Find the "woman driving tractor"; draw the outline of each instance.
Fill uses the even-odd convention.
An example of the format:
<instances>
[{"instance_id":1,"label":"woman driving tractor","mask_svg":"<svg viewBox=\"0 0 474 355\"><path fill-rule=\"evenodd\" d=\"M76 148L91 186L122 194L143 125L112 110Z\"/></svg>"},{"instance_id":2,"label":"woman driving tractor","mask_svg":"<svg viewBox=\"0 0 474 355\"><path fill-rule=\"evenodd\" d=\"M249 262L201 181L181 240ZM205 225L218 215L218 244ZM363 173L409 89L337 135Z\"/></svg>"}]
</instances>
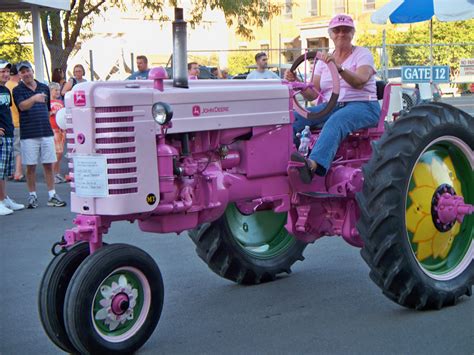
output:
<instances>
[{"instance_id":1,"label":"woman driving tractor","mask_svg":"<svg viewBox=\"0 0 474 355\"><path fill-rule=\"evenodd\" d=\"M303 183L310 183L314 174L324 176L333 160L340 143L349 133L364 128L376 125L380 115L380 107L377 99L374 62L373 56L368 49L352 45L352 41L355 31L354 23L351 16L340 14L332 18L329 24L329 35L335 46L335 50L331 53L322 54L322 60L316 63L313 80L314 89L308 88L302 92L303 97L310 101L322 98L327 103L331 94L332 86L332 80L328 67L321 62L327 63L332 62L336 65L340 78L340 94L337 104L334 109L320 119L316 120L307 119L295 112L295 120L293 124L293 130L295 135L303 130L306 125L315 128L323 127L321 133L308 158L304 157L297 153L293 153L291 160L299 162L305 162L305 166L298 169ZM327 105L323 103L307 109L311 112L321 112ZM296 81L296 75L288 69L283 77L289 81Z\"/></svg>"}]
</instances>

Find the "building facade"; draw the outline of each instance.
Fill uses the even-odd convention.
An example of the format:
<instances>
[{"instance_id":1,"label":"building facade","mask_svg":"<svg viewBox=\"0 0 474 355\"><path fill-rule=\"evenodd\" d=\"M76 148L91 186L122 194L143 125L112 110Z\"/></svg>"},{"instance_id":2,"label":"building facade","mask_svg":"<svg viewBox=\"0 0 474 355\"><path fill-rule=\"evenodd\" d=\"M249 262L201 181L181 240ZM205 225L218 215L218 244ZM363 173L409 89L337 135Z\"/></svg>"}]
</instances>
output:
<instances>
[{"instance_id":1,"label":"building facade","mask_svg":"<svg viewBox=\"0 0 474 355\"><path fill-rule=\"evenodd\" d=\"M358 32L371 31L381 31L385 26L371 24L370 17L373 12L389 1L387 0L280 0L281 13L270 20L261 28L254 28L254 38L250 40L234 35L235 31L231 31L232 36L229 40L231 49L243 49L268 51L271 63L291 63L303 49L331 49L332 43L329 38L328 29L328 23L333 16L340 13L346 13L353 17ZM355 39L357 41L357 31Z\"/></svg>"}]
</instances>

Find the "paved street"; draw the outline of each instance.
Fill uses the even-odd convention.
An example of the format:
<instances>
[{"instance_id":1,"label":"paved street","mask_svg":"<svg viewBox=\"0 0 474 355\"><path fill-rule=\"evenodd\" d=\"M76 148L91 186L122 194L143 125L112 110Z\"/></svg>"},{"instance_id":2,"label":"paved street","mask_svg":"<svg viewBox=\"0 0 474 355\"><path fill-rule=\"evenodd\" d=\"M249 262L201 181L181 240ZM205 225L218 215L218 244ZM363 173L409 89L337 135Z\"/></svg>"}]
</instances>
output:
<instances>
[{"instance_id":1,"label":"paved street","mask_svg":"<svg viewBox=\"0 0 474 355\"><path fill-rule=\"evenodd\" d=\"M162 270L166 291L163 315L156 331L139 353L145 354L220 354L224 352L235 354L305 354L313 353L350 354L384 353L441 354L472 354L474 350L473 318L474 300L465 298L456 306L438 311L420 312L404 309L388 300L368 278L368 269L360 257L358 250L347 245L340 238L325 238L308 247L305 253L306 261L295 264L292 275L264 285L249 287L235 285L214 275L195 254L193 244L187 236L157 235L141 233L135 224L116 223L107 237L108 242L126 242L141 247L153 256ZM45 185L39 185L41 207L37 209L21 211L0 220L2 286L1 301L3 311L0 320L0 353L5 355L24 354L61 354L47 338L41 327L37 313L36 296L41 275L52 256L49 251L52 243L58 240L63 230L71 225L72 215L66 208L45 208ZM25 183L9 184L10 195L23 203L26 189ZM62 196L67 197L67 186L57 187Z\"/></svg>"},{"instance_id":2,"label":"paved street","mask_svg":"<svg viewBox=\"0 0 474 355\"><path fill-rule=\"evenodd\" d=\"M474 94L469 94L471 95L465 95L452 98L450 97L446 97L441 100L441 101L455 106L463 110L472 115L474 115Z\"/></svg>"},{"instance_id":3,"label":"paved street","mask_svg":"<svg viewBox=\"0 0 474 355\"><path fill-rule=\"evenodd\" d=\"M154 334L138 354L396 354L474 354L474 299L462 298L458 305L438 311L419 312L405 309L388 300L368 278L368 268L360 257L358 249L351 247L338 238L325 238L308 247L305 253L306 261L295 264L292 274L271 283L249 287L239 286L220 278L211 272L195 253L193 243L186 235L154 235L140 232L137 225L123 222L114 224L106 238L109 243L122 242L133 244L145 250L153 256L161 269L165 285L165 303L162 317ZM70 227L73 216L67 208L50 208L45 206L47 194L45 185L41 182L38 187L40 205L39 209L19 211L10 216L0 217L0 236L1 248L0 263L2 291L0 297L2 308L0 319L0 353L4 355L29 354L61 354L60 350L51 343L43 332L37 312L37 291L42 273L52 257L50 250L52 244L59 239L65 229ZM7 183L10 196L22 203L26 203L26 183ZM450 99L474 112L472 97ZM57 185L57 192L69 201L68 185Z\"/></svg>"}]
</instances>

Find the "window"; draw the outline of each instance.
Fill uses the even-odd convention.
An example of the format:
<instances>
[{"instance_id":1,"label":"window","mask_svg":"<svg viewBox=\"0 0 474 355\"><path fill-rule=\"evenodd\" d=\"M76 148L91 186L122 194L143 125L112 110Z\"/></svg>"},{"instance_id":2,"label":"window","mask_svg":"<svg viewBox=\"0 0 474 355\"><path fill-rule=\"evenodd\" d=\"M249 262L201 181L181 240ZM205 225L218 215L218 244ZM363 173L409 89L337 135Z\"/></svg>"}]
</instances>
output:
<instances>
[{"instance_id":1,"label":"window","mask_svg":"<svg viewBox=\"0 0 474 355\"><path fill-rule=\"evenodd\" d=\"M327 38L323 37L318 37L320 38L308 38L307 41L307 48L312 50L319 49L317 50L323 49L327 50L329 46L329 41Z\"/></svg>"},{"instance_id":2,"label":"window","mask_svg":"<svg viewBox=\"0 0 474 355\"><path fill-rule=\"evenodd\" d=\"M335 0L334 3L334 10L336 14L345 13L346 13L346 0Z\"/></svg>"},{"instance_id":3,"label":"window","mask_svg":"<svg viewBox=\"0 0 474 355\"><path fill-rule=\"evenodd\" d=\"M292 16L292 0L285 0L284 11L283 11L286 18L291 18Z\"/></svg>"},{"instance_id":4,"label":"window","mask_svg":"<svg viewBox=\"0 0 474 355\"><path fill-rule=\"evenodd\" d=\"M284 48L285 48L282 53L288 63L290 63L294 62L295 58L298 54L298 49L294 49L293 43L291 42L286 42L288 43L284 43Z\"/></svg>"},{"instance_id":5,"label":"window","mask_svg":"<svg viewBox=\"0 0 474 355\"><path fill-rule=\"evenodd\" d=\"M310 0L310 15L313 16L318 16L319 14L319 0Z\"/></svg>"},{"instance_id":6,"label":"window","mask_svg":"<svg viewBox=\"0 0 474 355\"><path fill-rule=\"evenodd\" d=\"M375 0L364 0L364 8L362 8L366 11L371 10L375 10Z\"/></svg>"}]
</instances>

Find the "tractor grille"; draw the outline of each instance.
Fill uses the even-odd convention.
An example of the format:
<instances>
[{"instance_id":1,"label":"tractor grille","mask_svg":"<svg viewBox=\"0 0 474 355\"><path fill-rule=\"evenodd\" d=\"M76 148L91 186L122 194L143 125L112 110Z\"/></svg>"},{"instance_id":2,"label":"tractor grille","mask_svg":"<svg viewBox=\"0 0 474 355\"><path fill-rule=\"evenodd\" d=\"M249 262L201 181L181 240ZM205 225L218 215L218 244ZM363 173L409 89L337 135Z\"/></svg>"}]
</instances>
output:
<instances>
[{"instance_id":1,"label":"tractor grille","mask_svg":"<svg viewBox=\"0 0 474 355\"><path fill-rule=\"evenodd\" d=\"M107 164L109 195L136 194L138 191L138 179L136 155L136 150L134 118L132 114L133 110L133 106L119 106L115 107L99 107L95 108L95 144L94 146L95 152L106 156ZM68 128L67 129L67 135L68 153L74 153L76 146L76 138L72 126L72 117L67 117ZM72 178L72 183L74 174L72 158L70 158L69 163L70 174ZM71 185L74 192L74 184Z\"/></svg>"}]
</instances>

